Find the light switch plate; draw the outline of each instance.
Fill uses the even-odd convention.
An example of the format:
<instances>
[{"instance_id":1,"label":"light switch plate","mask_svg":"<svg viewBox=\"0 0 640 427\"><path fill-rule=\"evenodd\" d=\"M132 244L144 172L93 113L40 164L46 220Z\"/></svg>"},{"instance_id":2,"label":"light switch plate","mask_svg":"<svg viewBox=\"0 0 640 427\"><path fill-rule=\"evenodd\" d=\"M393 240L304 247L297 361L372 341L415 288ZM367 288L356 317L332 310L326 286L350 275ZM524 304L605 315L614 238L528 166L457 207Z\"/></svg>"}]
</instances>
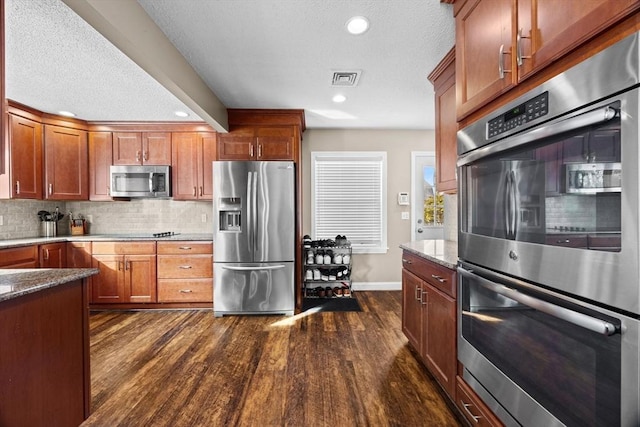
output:
<instances>
[{"instance_id":1,"label":"light switch plate","mask_svg":"<svg viewBox=\"0 0 640 427\"><path fill-rule=\"evenodd\" d=\"M408 220L410 219L410 215L409 212L402 212L401 215L401 219L404 220Z\"/></svg>"},{"instance_id":2,"label":"light switch plate","mask_svg":"<svg viewBox=\"0 0 640 427\"><path fill-rule=\"evenodd\" d=\"M204 212L201 216L201 221L202 223L206 223L207 221L207 214L205 213Z\"/></svg>"},{"instance_id":3,"label":"light switch plate","mask_svg":"<svg viewBox=\"0 0 640 427\"><path fill-rule=\"evenodd\" d=\"M4 223L3 215L0 215L0 226L5 224Z\"/></svg>"}]
</instances>

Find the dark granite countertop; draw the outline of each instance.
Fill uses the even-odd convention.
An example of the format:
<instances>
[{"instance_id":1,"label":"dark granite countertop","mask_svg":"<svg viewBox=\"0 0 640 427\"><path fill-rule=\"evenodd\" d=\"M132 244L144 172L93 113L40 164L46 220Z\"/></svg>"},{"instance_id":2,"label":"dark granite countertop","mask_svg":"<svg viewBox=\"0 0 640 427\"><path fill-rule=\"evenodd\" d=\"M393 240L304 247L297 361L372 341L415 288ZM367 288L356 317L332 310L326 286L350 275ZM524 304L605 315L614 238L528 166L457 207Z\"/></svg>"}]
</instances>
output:
<instances>
[{"instance_id":1,"label":"dark granite countertop","mask_svg":"<svg viewBox=\"0 0 640 427\"><path fill-rule=\"evenodd\" d=\"M450 269L455 270L457 266L458 256L458 245L456 241L437 239L427 239L429 240L424 240L405 243L400 245L400 248L441 265Z\"/></svg>"},{"instance_id":2,"label":"dark granite countertop","mask_svg":"<svg viewBox=\"0 0 640 427\"><path fill-rule=\"evenodd\" d=\"M0 302L8 300L53 287L76 280L85 278L99 273L97 268L38 268L36 269L0 269Z\"/></svg>"},{"instance_id":3,"label":"dark granite countertop","mask_svg":"<svg viewBox=\"0 0 640 427\"><path fill-rule=\"evenodd\" d=\"M154 237L149 233L141 233L139 234L112 234L90 235L79 235L59 236L51 238L38 237L6 240L0 240L0 249L41 244L61 242L79 242L102 241L138 241L142 240L165 241L213 241L213 234L209 233L204 233L178 234L168 237Z\"/></svg>"}]
</instances>

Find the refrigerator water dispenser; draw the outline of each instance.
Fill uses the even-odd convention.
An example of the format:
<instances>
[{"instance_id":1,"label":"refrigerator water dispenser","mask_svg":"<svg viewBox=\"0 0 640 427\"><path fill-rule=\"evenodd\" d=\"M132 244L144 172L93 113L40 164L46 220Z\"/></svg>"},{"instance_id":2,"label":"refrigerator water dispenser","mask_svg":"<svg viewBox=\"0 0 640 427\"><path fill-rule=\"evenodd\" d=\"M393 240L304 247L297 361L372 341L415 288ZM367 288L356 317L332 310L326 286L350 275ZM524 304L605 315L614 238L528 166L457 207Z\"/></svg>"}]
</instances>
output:
<instances>
[{"instance_id":1,"label":"refrigerator water dispenser","mask_svg":"<svg viewBox=\"0 0 640 427\"><path fill-rule=\"evenodd\" d=\"M220 205L219 216L220 214L219 223L220 231L225 231L242 232L242 223L241 198L220 198Z\"/></svg>"}]
</instances>

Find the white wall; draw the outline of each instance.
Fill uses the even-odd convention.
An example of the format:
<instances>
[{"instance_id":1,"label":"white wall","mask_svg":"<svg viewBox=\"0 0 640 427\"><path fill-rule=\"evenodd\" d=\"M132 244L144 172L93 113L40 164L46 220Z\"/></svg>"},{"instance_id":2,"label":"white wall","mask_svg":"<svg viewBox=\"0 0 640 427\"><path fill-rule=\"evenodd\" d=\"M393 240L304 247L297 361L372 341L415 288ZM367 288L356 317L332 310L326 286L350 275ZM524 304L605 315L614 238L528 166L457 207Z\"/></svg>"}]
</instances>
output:
<instances>
[{"instance_id":1,"label":"white wall","mask_svg":"<svg viewBox=\"0 0 640 427\"><path fill-rule=\"evenodd\" d=\"M434 151L434 131L428 130L308 130L303 134L302 152L303 181L302 185L303 199L303 234L311 234L311 186L310 177L311 165L310 152L315 151L383 151L387 153L387 188L388 250L386 254L357 254L353 256L353 265L352 278L356 289L400 289L401 277L401 252L399 245L411 240L411 221L401 219L401 211L408 211L407 207L397 205L397 194L402 191L409 192L411 187L411 151Z\"/></svg>"}]
</instances>

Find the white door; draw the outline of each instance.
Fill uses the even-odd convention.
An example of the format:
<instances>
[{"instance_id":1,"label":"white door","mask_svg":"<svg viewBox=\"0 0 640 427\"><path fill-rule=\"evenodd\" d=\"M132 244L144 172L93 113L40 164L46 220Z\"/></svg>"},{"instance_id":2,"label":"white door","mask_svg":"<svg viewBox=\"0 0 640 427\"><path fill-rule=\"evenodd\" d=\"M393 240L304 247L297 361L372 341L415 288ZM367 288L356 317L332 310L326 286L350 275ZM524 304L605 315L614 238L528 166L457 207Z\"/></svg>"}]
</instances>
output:
<instances>
[{"instance_id":1,"label":"white door","mask_svg":"<svg viewBox=\"0 0 640 427\"><path fill-rule=\"evenodd\" d=\"M428 239L444 239L444 228L443 224L444 212L443 198L436 193L435 186L435 152L412 152L412 174L411 197L411 207L412 241Z\"/></svg>"}]
</instances>

